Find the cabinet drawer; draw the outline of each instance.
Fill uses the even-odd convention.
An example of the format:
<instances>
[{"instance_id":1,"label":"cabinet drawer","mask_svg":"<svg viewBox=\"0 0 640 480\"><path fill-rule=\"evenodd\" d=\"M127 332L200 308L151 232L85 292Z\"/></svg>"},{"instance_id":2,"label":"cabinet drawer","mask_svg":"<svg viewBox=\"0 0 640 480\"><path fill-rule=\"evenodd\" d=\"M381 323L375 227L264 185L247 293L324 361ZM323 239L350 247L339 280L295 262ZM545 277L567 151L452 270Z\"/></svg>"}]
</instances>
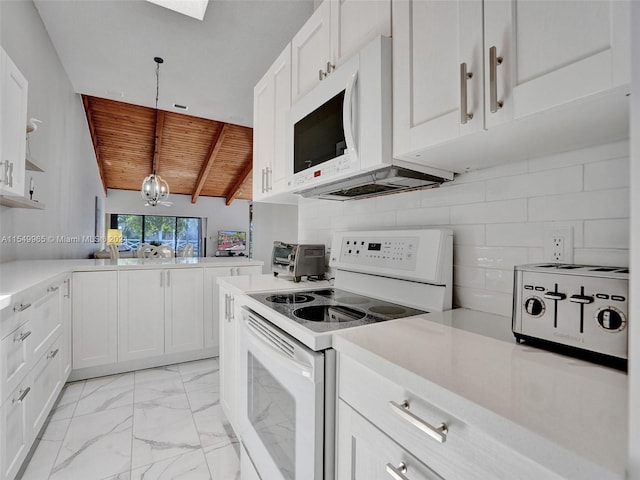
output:
<instances>
[{"instance_id":1,"label":"cabinet drawer","mask_svg":"<svg viewBox=\"0 0 640 480\"><path fill-rule=\"evenodd\" d=\"M60 334L55 341L38 361L31 372L30 376L31 380L32 392L31 405L29 411L29 426L36 435L42 427L60 392L63 386L62 377L63 368L62 363L62 337Z\"/></svg>"},{"instance_id":2,"label":"cabinet drawer","mask_svg":"<svg viewBox=\"0 0 640 480\"><path fill-rule=\"evenodd\" d=\"M338 407L339 431L337 443L337 480L390 480L394 478L416 480L443 480L439 475L400 446L360 415L343 401L338 401Z\"/></svg>"},{"instance_id":3,"label":"cabinet drawer","mask_svg":"<svg viewBox=\"0 0 640 480\"><path fill-rule=\"evenodd\" d=\"M27 375L30 365L33 348L31 342L32 333L31 322L27 322L7 335L0 343L0 405L6 399Z\"/></svg>"},{"instance_id":4,"label":"cabinet drawer","mask_svg":"<svg viewBox=\"0 0 640 480\"><path fill-rule=\"evenodd\" d=\"M61 298L62 292L61 285L57 284L49 287L41 292L39 296L32 304L31 319L32 326L31 345L33 345L34 361L37 361L49 348L55 339L61 332Z\"/></svg>"},{"instance_id":5,"label":"cabinet drawer","mask_svg":"<svg viewBox=\"0 0 640 480\"><path fill-rule=\"evenodd\" d=\"M500 442L486 432L465 423L451 413L430 403L401 386L344 355L339 355L338 388L339 397L405 449L445 478L467 480L504 479L535 480L560 478L554 474ZM437 427L442 424L446 425L446 433L437 433ZM441 436L442 442L435 440ZM402 406L406 401L407 409ZM415 424L423 424L421 428Z\"/></svg>"},{"instance_id":6,"label":"cabinet drawer","mask_svg":"<svg viewBox=\"0 0 640 480\"><path fill-rule=\"evenodd\" d=\"M32 301L30 295L25 294L17 295L13 302L8 306L0 311L0 338L4 338L29 319L32 309Z\"/></svg>"}]
</instances>

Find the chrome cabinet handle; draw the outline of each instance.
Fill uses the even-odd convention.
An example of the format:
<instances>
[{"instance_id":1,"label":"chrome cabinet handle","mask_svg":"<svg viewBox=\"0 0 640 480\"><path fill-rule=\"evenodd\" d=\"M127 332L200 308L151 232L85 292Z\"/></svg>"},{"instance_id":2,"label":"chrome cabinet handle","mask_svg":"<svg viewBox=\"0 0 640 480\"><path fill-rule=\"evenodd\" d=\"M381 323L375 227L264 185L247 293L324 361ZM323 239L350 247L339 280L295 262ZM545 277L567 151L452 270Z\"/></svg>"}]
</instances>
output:
<instances>
[{"instance_id":1,"label":"chrome cabinet handle","mask_svg":"<svg viewBox=\"0 0 640 480\"><path fill-rule=\"evenodd\" d=\"M167 277L166 286L169 287L170 287L170 270L168 270L166 271Z\"/></svg>"},{"instance_id":2,"label":"chrome cabinet handle","mask_svg":"<svg viewBox=\"0 0 640 480\"><path fill-rule=\"evenodd\" d=\"M235 316L234 314L235 302L235 298L233 295L229 295L230 299L229 306L230 304L229 321L234 320Z\"/></svg>"},{"instance_id":3,"label":"chrome cabinet handle","mask_svg":"<svg viewBox=\"0 0 640 480\"><path fill-rule=\"evenodd\" d=\"M266 185L265 187L266 182L265 180L266 174L266 170L264 167L261 171L261 192L264 193L265 193L266 189Z\"/></svg>"},{"instance_id":4,"label":"chrome cabinet handle","mask_svg":"<svg viewBox=\"0 0 640 480\"><path fill-rule=\"evenodd\" d=\"M272 190L272 169L269 167L267 167L266 170L266 191L268 192Z\"/></svg>"},{"instance_id":5,"label":"chrome cabinet handle","mask_svg":"<svg viewBox=\"0 0 640 480\"><path fill-rule=\"evenodd\" d=\"M3 178L2 182L6 184L7 185L9 185L9 160L5 160L3 163Z\"/></svg>"},{"instance_id":6,"label":"chrome cabinet handle","mask_svg":"<svg viewBox=\"0 0 640 480\"><path fill-rule=\"evenodd\" d=\"M64 281L64 282L66 286L66 292L64 295L65 298L70 298L70 279L68 279Z\"/></svg>"},{"instance_id":7,"label":"chrome cabinet handle","mask_svg":"<svg viewBox=\"0 0 640 480\"><path fill-rule=\"evenodd\" d=\"M229 294L226 294L225 292L225 319L228 321L230 321L229 314Z\"/></svg>"},{"instance_id":8,"label":"chrome cabinet handle","mask_svg":"<svg viewBox=\"0 0 640 480\"><path fill-rule=\"evenodd\" d=\"M51 359L55 357L58 353L59 352L59 348L55 350L50 352L47 356L47 359Z\"/></svg>"},{"instance_id":9,"label":"chrome cabinet handle","mask_svg":"<svg viewBox=\"0 0 640 480\"><path fill-rule=\"evenodd\" d=\"M460 63L460 120L461 124L466 124L468 120L473 119L473 113L469 113L467 104L468 102L467 87L467 83L473 76L473 72L467 72L467 66L466 62Z\"/></svg>"},{"instance_id":10,"label":"chrome cabinet handle","mask_svg":"<svg viewBox=\"0 0 640 480\"><path fill-rule=\"evenodd\" d=\"M329 61L328 61L326 65L326 74L325 76L329 75L331 72L335 70L336 66Z\"/></svg>"},{"instance_id":11,"label":"chrome cabinet handle","mask_svg":"<svg viewBox=\"0 0 640 480\"><path fill-rule=\"evenodd\" d=\"M390 463L386 463L386 469L387 473L395 480L410 480L403 474L407 472L407 467L405 463L401 463L396 467Z\"/></svg>"},{"instance_id":12,"label":"chrome cabinet handle","mask_svg":"<svg viewBox=\"0 0 640 480\"><path fill-rule=\"evenodd\" d=\"M327 75L321 68L319 71L319 80L322 81Z\"/></svg>"},{"instance_id":13,"label":"chrome cabinet handle","mask_svg":"<svg viewBox=\"0 0 640 480\"><path fill-rule=\"evenodd\" d=\"M497 56L497 51L495 46L492 46L489 50L489 65L490 87L490 109L491 113L496 113L498 109L503 108L503 102L497 100L497 66L501 65L503 61L502 57Z\"/></svg>"},{"instance_id":14,"label":"chrome cabinet handle","mask_svg":"<svg viewBox=\"0 0 640 480\"><path fill-rule=\"evenodd\" d=\"M14 168L14 164L12 161L9 166L8 187L13 187L13 180Z\"/></svg>"},{"instance_id":15,"label":"chrome cabinet handle","mask_svg":"<svg viewBox=\"0 0 640 480\"><path fill-rule=\"evenodd\" d=\"M23 304L21 303L19 306L15 307L14 308L14 312L21 312L25 310L31 306L31 303Z\"/></svg>"},{"instance_id":16,"label":"chrome cabinet handle","mask_svg":"<svg viewBox=\"0 0 640 480\"><path fill-rule=\"evenodd\" d=\"M23 401L30 391L30 387L25 388L27 389L21 390L20 389L20 394L18 398L16 399L17 398L12 399L12 403L14 404L16 403L20 403Z\"/></svg>"},{"instance_id":17,"label":"chrome cabinet handle","mask_svg":"<svg viewBox=\"0 0 640 480\"><path fill-rule=\"evenodd\" d=\"M53 287L52 285L52 287L48 287L47 291L48 293L57 291L58 289L59 291L59 287L57 286Z\"/></svg>"},{"instance_id":18,"label":"chrome cabinet handle","mask_svg":"<svg viewBox=\"0 0 640 480\"><path fill-rule=\"evenodd\" d=\"M446 440L448 431L448 427L444 422L437 426L437 427L430 424L409 411L409 403L405 400L402 404L398 404L390 400L389 405L393 412L419 429L440 443L444 443Z\"/></svg>"},{"instance_id":19,"label":"chrome cabinet handle","mask_svg":"<svg viewBox=\"0 0 640 480\"><path fill-rule=\"evenodd\" d=\"M13 341L16 342L22 342L31 335L32 332L31 331L27 331L27 332L22 333L14 338Z\"/></svg>"}]
</instances>

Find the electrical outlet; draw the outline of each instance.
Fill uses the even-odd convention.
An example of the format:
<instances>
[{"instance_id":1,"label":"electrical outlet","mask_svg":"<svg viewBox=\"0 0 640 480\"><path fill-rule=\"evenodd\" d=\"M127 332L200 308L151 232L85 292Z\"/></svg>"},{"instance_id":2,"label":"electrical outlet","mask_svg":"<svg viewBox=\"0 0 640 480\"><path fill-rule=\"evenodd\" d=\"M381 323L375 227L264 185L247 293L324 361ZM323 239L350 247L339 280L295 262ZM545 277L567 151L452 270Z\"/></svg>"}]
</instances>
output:
<instances>
[{"instance_id":1,"label":"electrical outlet","mask_svg":"<svg viewBox=\"0 0 640 480\"><path fill-rule=\"evenodd\" d=\"M573 228L570 226L566 227L552 227L545 230L545 261L564 263L573 263Z\"/></svg>"}]
</instances>

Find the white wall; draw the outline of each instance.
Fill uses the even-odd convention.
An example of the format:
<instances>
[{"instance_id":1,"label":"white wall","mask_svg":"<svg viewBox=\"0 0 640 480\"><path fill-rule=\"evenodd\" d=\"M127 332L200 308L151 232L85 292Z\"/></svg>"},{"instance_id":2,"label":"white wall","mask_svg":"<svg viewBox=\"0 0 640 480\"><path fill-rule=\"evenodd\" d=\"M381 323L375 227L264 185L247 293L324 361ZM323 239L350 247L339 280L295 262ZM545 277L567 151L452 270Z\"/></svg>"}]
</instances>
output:
<instances>
[{"instance_id":1,"label":"white wall","mask_svg":"<svg viewBox=\"0 0 640 480\"><path fill-rule=\"evenodd\" d=\"M215 251L218 230L239 230L249 233L249 200L234 200L229 206L225 206L225 198L199 197L196 204L191 204L191 195L182 195L170 194L169 199L171 206L146 207L139 192L135 191L115 190L108 189L104 210L106 215L113 213L128 214L161 215L199 217L207 219L206 226L207 231L203 232L207 239L207 256L212 256Z\"/></svg>"},{"instance_id":2,"label":"white wall","mask_svg":"<svg viewBox=\"0 0 640 480\"><path fill-rule=\"evenodd\" d=\"M92 236L94 232L94 205L96 196L104 197L80 95L75 94L33 3L25 0L15 1L0 1L0 43L29 82L27 118L34 117L43 121L38 130L32 134L30 140L31 154L44 169L44 174L27 171L26 184L34 177L35 189L34 198L47 206L44 211L0 207L0 236L45 236L45 243L0 243L0 262L23 259L83 258L96 248L94 243L64 243L56 237Z\"/></svg>"},{"instance_id":3,"label":"white wall","mask_svg":"<svg viewBox=\"0 0 640 480\"><path fill-rule=\"evenodd\" d=\"M629 388L630 392L629 401L629 425L629 456L630 460L628 478L632 480L640 480L640 411L638 407L640 403L640 326L637 322L640 317L640 298L637 294L640 290L640 2L632 2L632 85L631 110L631 243L634 247L631 252L630 278L630 291L637 295L630 295L630 318L635 319L629 323L629 349L630 353L629 364Z\"/></svg>"},{"instance_id":4,"label":"white wall","mask_svg":"<svg viewBox=\"0 0 640 480\"><path fill-rule=\"evenodd\" d=\"M298 220L297 216L298 210L296 205L292 205L261 203L253 203L253 217L254 247L253 258L264 262L263 269L263 273L271 273L271 259L273 242L277 240L289 243L297 243L298 237Z\"/></svg>"},{"instance_id":5,"label":"white wall","mask_svg":"<svg viewBox=\"0 0 640 480\"><path fill-rule=\"evenodd\" d=\"M575 263L627 266L629 261L629 142L619 142L589 149L564 153L464 174L438 188L352 201L302 200L299 206L299 242L323 242L329 247L332 231L395 228L416 228L437 226L451 228L454 233L454 305L510 316L512 307L513 265L544 261L543 232L549 226L573 226Z\"/></svg>"}]
</instances>

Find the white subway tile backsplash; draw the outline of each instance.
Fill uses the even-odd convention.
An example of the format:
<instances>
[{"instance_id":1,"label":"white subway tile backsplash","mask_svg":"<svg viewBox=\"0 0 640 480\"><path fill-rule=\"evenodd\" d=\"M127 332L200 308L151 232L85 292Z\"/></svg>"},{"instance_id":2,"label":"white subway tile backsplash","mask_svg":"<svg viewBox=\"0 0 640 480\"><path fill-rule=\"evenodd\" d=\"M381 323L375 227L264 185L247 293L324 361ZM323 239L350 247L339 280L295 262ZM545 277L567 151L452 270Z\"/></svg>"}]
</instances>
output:
<instances>
[{"instance_id":1,"label":"white subway tile backsplash","mask_svg":"<svg viewBox=\"0 0 640 480\"><path fill-rule=\"evenodd\" d=\"M451 206L451 224L503 223L508 222L522 222L527 220L527 199L517 199L506 201L480 203L455 206Z\"/></svg>"},{"instance_id":2,"label":"white subway tile backsplash","mask_svg":"<svg viewBox=\"0 0 640 480\"><path fill-rule=\"evenodd\" d=\"M474 289L466 287L458 287L454 289L454 305L504 316L511 317L512 313L512 296L511 294L478 289Z\"/></svg>"},{"instance_id":3,"label":"white subway tile backsplash","mask_svg":"<svg viewBox=\"0 0 640 480\"><path fill-rule=\"evenodd\" d=\"M523 198L581 191L583 178L582 171L583 166L579 165L546 171L491 180L486 182L486 201L504 200L508 199Z\"/></svg>"},{"instance_id":4,"label":"white subway tile backsplash","mask_svg":"<svg viewBox=\"0 0 640 480\"><path fill-rule=\"evenodd\" d=\"M584 222L584 248L590 248L628 249L630 241L630 225L628 219L613 219L611 220L597 220Z\"/></svg>"},{"instance_id":5,"label":"white subway tile backsplash","mask_svg":"<svg viewBox=\"0 0 640 480\"><path fill-rule=\"evenodd\" d=\"M461 266L481 267L501 269L511 269L516 265L527 263L528 259L528 249L521 247L496 247L474 246L460 246L454 250L454 265Z\"/></svg>"},{"instance_id":6,"label":"white subway tile backsplash","mask_svg":"<svg viewBox=\"0 0 640 480\"><path fill-rule=\"evenodd\" d=\"M529 199L529 221L537 221L587 219L629 218L629 188L618 189L594 191L571 194L555 195L544 197L537 197Z\"/></svg>"},{"instance_id":7,"label":"white subway tile backsplash","mask_svg":"<svg viewBox=\"0 0 640 480\"><path fill-rule=\"evenodd\" d=\"M529 171L533 172L542 170L555 169L567 166L585 164L610 159L627 156L629 155L629 142L625 140L618 142L612 143L589 148L556 154L529 160Z\"/></svg>"},{"instance_id":8,"label":"white subway tile backsplash","mask_svg":"<svg viewBox=\"0 0 640 480\"><path fill-rule=\"evenodd\" d=\"M439 188L427 189L421 191L422 207L435 207L485 202L485 185L482 181L477 183L464 184L446 183Z\"/></svg>"},{"instance_id":9,"label":"white subway tile backsplash","mask_svg":"<svg viewBox=\"0 0 640 480\"><path fill-rule=\"evenodd\" d=\"M510 316L512 307L513 269L515 265L545 262L544 232L550 228L572 226L574 241L574 262L597 265L629 266L629 206L628 167L629 143L624 141L588 149L564 153L457 175L455 180L434 188L347 202L301 199L299 206L299 242L330 244L333 232L343 230L414 228L450 228L454 235L454 305L502 315Z\"/></svg>"},{"instance_id":10,"label":"white subway tile backsplash","mask_svg":"<svg viewBox=\"0 0 640 480\"><path fill-rule=\"evenodd\" d=\"M396 223L399 226L421 226L448 225L450 223L450 211L449 207L436 207L432 208L422 208L403 210L397 210Z\"/></svg>"},{"instance_id":11,"label":"white subway tile backsplash","mask_svg":"<svg viewBox=\"0 0 640 480\"><path fill-rule=\"evenodd\" d=\"M453 283L455 285L473 288L481 289L485 288L485 269L481 268L461 266L455 266L453 274L454 278Z\"/></svg>"},{"instance_id":12,"label":"white subway tile backsplash","mask_svg":"<svg viewBox=\"0 0 640 480\"><path fill-rule=\"evenodd\" d=\"M574 252L574 262L579 264L590 265L595 265L614 266L625 267L629 266L629 250L623 249L590 249L576 249Z\"/></svg>"},{"instance_id":13,"label":"white subway tile backsplash","mask_svg":"<svg viewBox=\"0 0 640 480\"><path fill-rule=\"evenodd\" d=\"M512 294L513 290L514 272L512 267L511 269L505 269L507 270L497 269L485 269L485 288L488 290Z\"/></svg>"},{"instance_id":14,"label":"white subway tile backsplash","mask_svg":"<svg viewBox=\"0 0 640 480\"><path fill-rule=\"evenodd\" d=\"M585 165L584 180L584 190L598 190L625 187L629 187L629 177L630 173L629 166L629 156Z\"/></svg>"}]
</instances>

